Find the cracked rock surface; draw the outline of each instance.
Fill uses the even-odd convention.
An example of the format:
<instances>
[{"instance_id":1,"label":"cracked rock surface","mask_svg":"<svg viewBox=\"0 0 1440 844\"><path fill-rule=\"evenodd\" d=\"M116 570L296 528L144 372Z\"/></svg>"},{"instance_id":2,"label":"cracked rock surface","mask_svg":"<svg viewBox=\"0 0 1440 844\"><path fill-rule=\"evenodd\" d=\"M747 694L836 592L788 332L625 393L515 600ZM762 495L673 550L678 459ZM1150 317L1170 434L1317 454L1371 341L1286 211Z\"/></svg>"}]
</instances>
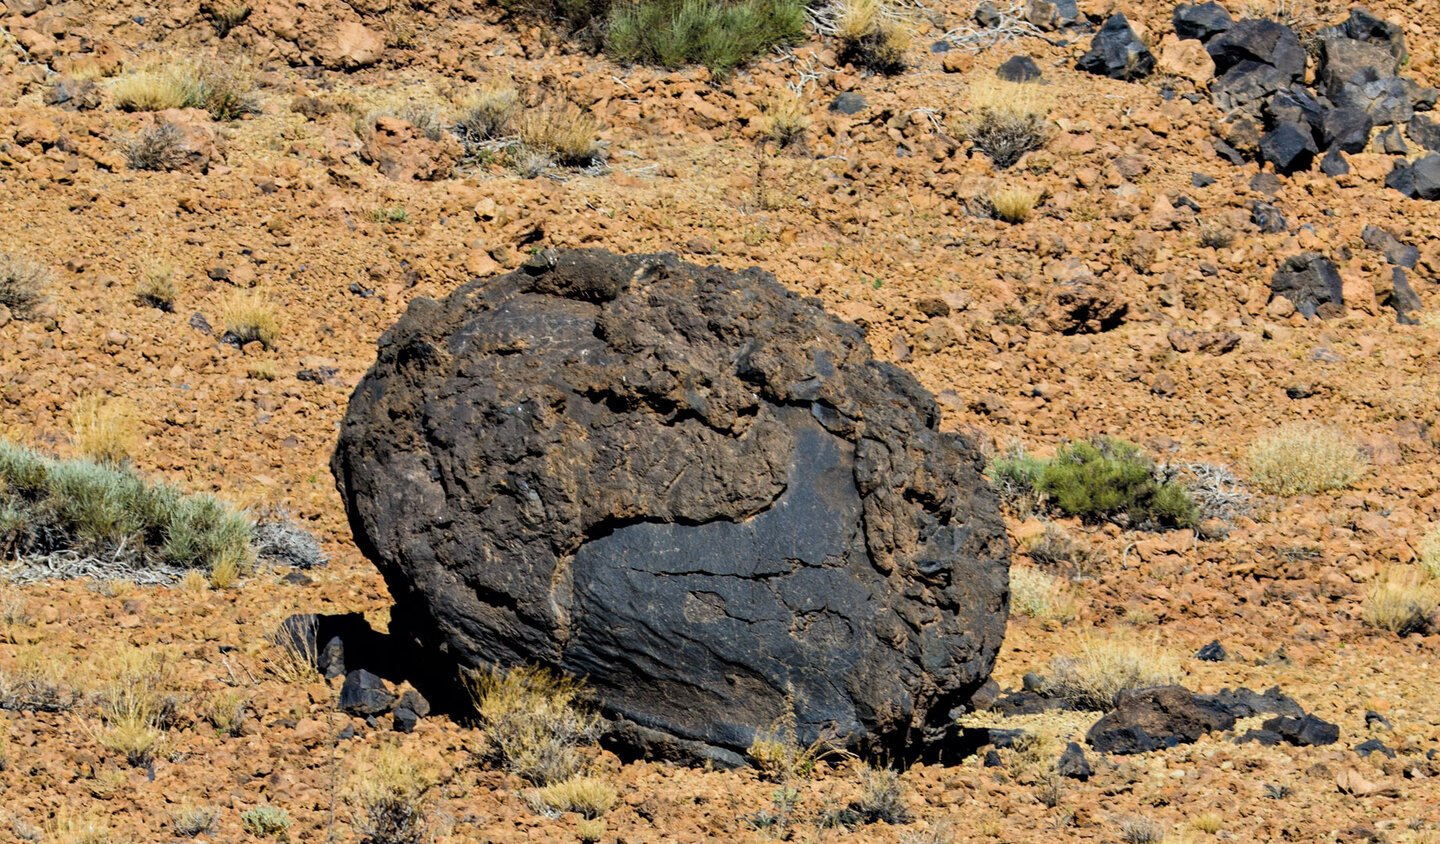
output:
<instances>
[{"instance_id":1,"label":"cracked rock surface","mask_svg":"<svg viewBox=\"0 0 1440 844\"><path fill-rule=\"evenodd\" d=\"M465 667L540 663L588 678L610 716L632 735L669 741L718 761L736 763L757 732L792 710L802 743L831 728L852 745L868 741L899 752L936 751L950 738L953 711L987 680L1004 632L1008 609L1008 540L974 446L958 435L939 432L936 402L907 372L874 359L862 333L754 268L736 273L681 263L671 255L616 256L600 250L546 251L515 272L464 285L443 301L419 299L380 341L378 360L354 392L332 464L358 544L380 569L395 599L392 627Z\"/></svg>"}]
</instances>

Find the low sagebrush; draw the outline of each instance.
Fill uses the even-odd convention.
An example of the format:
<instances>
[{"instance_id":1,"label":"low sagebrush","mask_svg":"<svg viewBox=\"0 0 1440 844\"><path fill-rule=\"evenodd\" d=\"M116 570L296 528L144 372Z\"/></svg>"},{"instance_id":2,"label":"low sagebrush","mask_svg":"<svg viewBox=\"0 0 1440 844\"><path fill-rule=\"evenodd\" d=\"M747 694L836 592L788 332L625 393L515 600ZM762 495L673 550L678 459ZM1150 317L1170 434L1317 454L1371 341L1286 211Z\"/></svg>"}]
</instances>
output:
<instances>
[{"instance_id":1,"label":"low sagebrush","mask_svg":"<svg viewBox=\"0 0 1440 844\"><path fill-rule=\"evenodd\" d=\"M867 764L858 767L860 795L849 807L859 815L865 823L905 824L910 822L911 816L905 802L905 789L898 770Z\"/></svg>"},{"instance_id":2,"label":"low sagebrush","mask_svg":"<svg viewBox=\"0 0 1440 844\"><path fill-rule=\"evenodd\" d=\"M0 304L7 308L15 319L26 319L32 316L45 298L46 291L53 282L53 274L48 268L20 256L0 252Z\"/></svg>"},{"instance_id":3,"label":"low sagebrush","mask_svg":"<svg viewBox=\"0 0 1440 844\"><path fill-rule=\"evenodd\" d=\"M524 111L516 120L517 131L521 145L545 153L561 166L584 167L599 163L602 159L601 149L597 138L598 124L589 114L571 105L548 104Z\"/></svg>"},{"instance_id":4,"label":"low sagebrush","mask_svg":"<svg viewBox=\"0 0 1440 844\"><path fill-rule=\"evenodd\" d=\"M1113 710L1120 692L1173 684L1179 679L1178 661L1153 643L1120 638L1100 638L1091 636L1080 639L1080 655L1056 657L1051 663L1045 686L1047 694L1066 700L1078 709L1097 711Z\"/></svg>"},{"instance_id":5,"label":"low sagebrush","mask_svg":"<svg viewBox=\"0 0 1440 844\"><path fill-rule=\"evenodd\" d=\"M394 746L386 746L360 773L352 790L351 801L355 808L355 829L371 844L416 844L428 840L432 811L429 793L435 783L434 775L427 766L407 756Z\"/></svg>"},{"instance_id":6,"label":"low sagebrush","mask_svg":"<svg viewBox=\"0 0 1440 844\"><path fill-rule=\"evenodd\" d=\"M1403 636L1412 633L1424 633L1432 628L1433 617L1440 606L1440 581L1428 579L1420 568L1407 566L1391 566L1382 571L1367 591L1364 612L1365 620L1371 625Z\"/></svg>"},{"instance_id":7,"label":"low sagebrush","mask_svg":"<svg viewBox=\"0 0 1440 844\"><path fill-rule=\"evenodd\" d=\"M576 813L587 819L598 819L613 808L618 799L617 791L611 784L599 777L581 776L535 789L527 794L527 800L537 812L557 817L561 814L569 812Z\"/></svg>"}]
</instances>

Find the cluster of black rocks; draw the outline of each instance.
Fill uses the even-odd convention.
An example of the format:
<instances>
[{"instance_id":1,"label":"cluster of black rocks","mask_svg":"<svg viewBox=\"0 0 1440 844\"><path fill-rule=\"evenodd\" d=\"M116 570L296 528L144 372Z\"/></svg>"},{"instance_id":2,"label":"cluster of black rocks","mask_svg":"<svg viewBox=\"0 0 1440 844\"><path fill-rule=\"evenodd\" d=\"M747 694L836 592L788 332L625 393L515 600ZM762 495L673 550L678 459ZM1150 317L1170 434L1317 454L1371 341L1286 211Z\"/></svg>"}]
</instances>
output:
<instances>
[{"instance_id":1,"label":"cluster of black rocks","mask_svg":"<svg viewBox=\"0 0 1440 844\"><path fill-rule=\"evenodd\" d=\"M1282 176L1310 169L1318 159L1324 173L1335 177L1350 172L1346 155L1368 150L1408 157L1417 148L1429 152L1414 161L1399 160L1386 183L1410 197L1440 200L1440 125L1424 113L1433 110L1440 92L1399 73L1408 58L1401 28L1357 6L1345 21L1306 35L1308 46L1292 28L1271 19L1234 19L1220 3L1179 4L1172 17L1177 36L1202 42L1216 69L1210 88L1211 99L1224 114L1222 137L1212 141L1218 155L1238 165L1249 158L1269 162ZM1080 70L1126 81L1146 76L1155 68L1155 59L1121 13L1116 13L1103 24L1077 65ZM1305 83L1313 53L1313 83Z\"/></svg>"},{"instance_id":2,"label":"cluster of black rocks","mask_svg":"<svg viewBox=\"0 0 1440 844\"><path fill-rule=\"evenodd\" d=\"M375 654L385 650L376 644L377 636L359 614L320 616L313 614L297 614L286 618L277 632L277 643L298 653L313 656L314 668L327 680L344 677L337 704L339 710L365 719L371 728L380 728L386 715L394 731L409 733L415 729L420 719L431 713L431 703L415 689L407 689L398 695L384 679L367 669L346 665L346 639L353 643L357 652Z\"/></svg>"},{"instance_id":3,"label":"cluster of black rocks","mask_svg":"<svg viewBox=\"0 0 1440 844\"><path fill-rule=\"evenodd\" d=\"M1305 252L1285 260L1271 277L1271 295L1284 297L1294 304L1296 311L1306 316L1332 317L1343 312L1343 284L1336 263L1316 252ZM1420 297L1408 280L1406 269L1414 269L1419 257L1419 249L1401 241L1390 232L1378 226L1369 225L1362 231L1362 240L1367 248L1378 253L1391 265L1391 283L1379 297L1381 305L1394 309L1397 322L1404 324L1419 324L1415 313L1424 307Z\"/></svg>"}]
</instances>

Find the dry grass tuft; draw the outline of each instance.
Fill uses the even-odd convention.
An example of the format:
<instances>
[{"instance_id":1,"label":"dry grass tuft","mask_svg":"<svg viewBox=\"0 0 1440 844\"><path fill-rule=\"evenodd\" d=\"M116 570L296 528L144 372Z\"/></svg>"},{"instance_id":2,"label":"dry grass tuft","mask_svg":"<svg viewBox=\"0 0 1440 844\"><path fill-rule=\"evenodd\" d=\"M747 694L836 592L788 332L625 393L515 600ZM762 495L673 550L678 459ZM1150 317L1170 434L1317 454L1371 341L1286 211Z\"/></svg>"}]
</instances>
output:
<instances>
[{"instance_id":1,"label":"dry grass tuft","mask_svg":"<svg viewBox=\"0 0 1440 844\"><path fill-rule=\"evenodd\" d=\"M251 379L272 382L278 379L279 375L278 364L272 359L265 358L248 362L246 368L247 377Z\"/></svg>"},{"instance_id":2,"label":"dry grass tuft","mask_svg":"<svg viewBox=\"0 0 1440 844\"><path fill-rule=\"evenodd\" d=\"M584 844L594 844L602 839L606 831L606 823L600 819L581 819L576 824L575 829L578 839Z\"/></svg>"},{"instance_id":3,"label":"dry grass tuft","mask_svg":"<svg viewBox=\"0 0 1440 844\"><path fill-rule=\"evenodd\" d=\"M226 555L213 562L208 574L208 581L211 588L218 590L225 590L237 587L245 566L242 560L233 555Z\"/></svg>"},{"instance_id":4,"label":"dry grass tuft","mask_svg":"<svg viewBox=\"0 0 1440 844\"><path fill-rule=\"evenodd\" d=\"M471 674L468 679L469 689L486 733L489 755L507 769L536 785L543 786L572 779L589 768L589 748L599 736L600 718L586 703L583 683L537 667L517 667L507 671L497 668Z\"/></svg>"},{"instance_id":5,"label":"dry grass tuft","mask_svg":"<svg viewBox=\"0 0 1440 844\"><path fill-rule=\"evenodd\" d=\"M858 767L860 795L851 805L851 809L859 814L866 823L906 824L910 822L911 814L905 803L905 788L898 770L866 764Z\"/></svg>"},{"instance_id":6,"label":"dry grass tuft","mask_svg":"<svg viewBox=\"0 0 1440 844\"><path fill-rule=\"evenodd\" d=\"M207 806L197 806L187 803L173 809L171 817L172 827L176 833L184 837L193 838L210 831L218 819L220 812L218 808Z\"/></svg>"},{"instance_id":7,"label":"dry grass tuft","mask_svg":"<svg viewBox=\"0 0 1440 844\"><path fill-rule=\"evenodd\" d=\"M783 149L802 146L812 121L808 113L808 103L803 97L792 95L783 95L770 100L762 109L759 128L763 136Z\"/></svg>"},{"instance_id":8,"label":"dry grass tuft","mask_svg":"<svg viewBox=\"0 0 1440 844\"><path fill-rule=\"evenodd\" d=\"M469 154L474 155L487 142L496 141L512 137L515 131L515 122L520 110L518 92L513 87L492 85L479 90L461 103L454 130Z\"/></svg>"},{"instance_id":9,"label":"dry grass tuft","mask_svg":"<svg viewBox=\"0 0 1440 844\"><path fill-rule=\"evenodd\" d=\"M111 96L116 107L126 111L161 111L169 109L198 108L207 110L215 120L233 120L258 109L254 96L254 82L246 63L230 61L209 63L174 62L118 77L110 83Z\"/></svg>"},{"instance_id":10,"label":"dry grass tuft","mask_svg":"<svg viewBox=\"0 0 1440 844\"><path fill-rule=\"evenodd\" d=\"M1198 831L1212 835L1217 834L1224 826L1224 817L1220 812L1208 811L1195 816L1191 821L1191 826Z\"/></svg>"},{"instance_id":11,"label":"dry grass tuft","mask_svg":"<svg viewBox=\"0 0 1440 844\"><path fill-rule=\"evenodd\" d=\"M899 73L906 69L905 53L911 45L912 37L897 6L887 0L839 0L834 14L836 35L841 43L840 61L851 63L858 67L887 75Z\"/></svg>"},{"instance_id":12,"label":"dry grass tuft","mask_svg":"<svg viewBox=\"0 0 1440 844\"><path fill-rule=\"evenodd\" d=\"M145 269L136 285L136 298L141 303L168 313L173 311L178 292L175 279L176 271L173 266L166 264L153 264Z\"/></svg>"},{"instance_id":13,"label":"dry grass tuft","mask_svg":"<svg viewBox=\"0 0 1440 844\"><path fill-rule=\"evenodd\" d=\"M167 172L184 167L191 157L191 151L185 140L183 131L174 124L166 122L144 128L123 143L122 150L128 165L132 170Z\"/></svg>"},{"instance_id":14,"label":"dry grass tuft","mask_svg":"<svg viewBox=\"0 0 1440 844\"><path fill-rule=\"evenodd\" d=\"M1039 192L1025 188L1013 187L995 191L989 198L997 218L1012 224L1018 224L1025 221L1040 199Z\"/></svg>"},{"instance_id":15,"label":"dry grass tuft","mask_svg":"<svg viewBox=\"0 0 1440 844\"><path fill-rule=\"evenodd\" d=\"M366 840L375 844L417 844L429 839L432 813L429 794L436 781L433 771L427 766L407 756L393 744L382 749L358 776L350 797L355 813L354 827Z\"/></svg>"},{"instance_id":16,"label":"dry grass tuft","mask_svg":"<svg viewBox=\"0 0 1440 844\"><path fill-rule=\"evenodd\" d=\"M29 319L45 299L45 292L54 280L53 274L48 268L22 257L0 252L0 304L7 308L15 319Z\"/></svg>"},{"instance_id":17,"label":"dry grass tuft","mask_svg":"<svg viewBox=\"0 0 1440 844\"><path fill-rule=\"evenodd\" d=\"M1375 579L1367 592L1364 613L1365 620L1371 625L1403 636L1412 633L1424 633L1432 628L1432 620L1440 604L1440 581L1428 578L1421 568L1408 566L1391 566L1383 570Z\"/></svg>"},{"instance_id":18,"label":"dry grass tuft","mask_svg":"<svg viewBox=\"0 0 1440 844\"><path fill-rule=\"evenodd\" d=\"M1273 434L1262 436L1249 448L1248 459L1253 482L1267 492L1284 496L1310 494L1348 487L1364 473L1366 462L1351 438L1339 429L1321 424L1303 422L1284 425Z\"/></svg>"},{"instance_id":19,"label":"dry grass tuft","mask_svg":"<svg viewBox=\"0 0 1440 844\"><path fill-rule=\"evenodd\" d=\"M1417 561L1428 579L1440 579L1440 525L1435 525L1426 532L1417 545L1416 551Z\"/></svg>"},{"instance_id":20,"label":"dry grass tuft","mask_svg":"<svg viewBox=\"0 0 1440 844\"><path fill-rule=\"evenodd\" d=\"M141 440L134 404L129 400L93 394L80 398L72 408L70 416L72 442L80 454L99 463L118 468L127 465L137 450Z\"/></svg>"},{"instance_id":21,"label":"dry grass tuft","mask_svg":"<svg viewBox=\"0 0 1440 844\"><path fill-rule=\"evenodd\" d=\"M584 167L604 162L597 136L600 127L592 116L572 105L546 104L526 111L516 119L516 129L522 145L545 153L561 166Z\"/></svg>"},{"instance_id":22,"label":"dry grass tuft","mask_svg":"<svg viewBox=\"0 0 1440 844\"><path fill-rule=\"evenodd\" d=\"M569 812L576 813L587 819L598 819L610 811L619 799L616 789L602 778L590 776L581 776L532 790L526 796L526 800L537 813L553 817Z\"/></svg>"},{"instance_id":23,"label":"dry grass tuft","mask_svg":"<svg viewBox=\"0 0 1440 844\"><path fill-rule=\"evenodd\" d=\"M792 708L778 718L768 730L758 731L746 751L762 777L783 784L810 777L818 763L823 759L848 757L848 753L836 745L833 735L823 734L808 744L801 744Z\"/></svg>"},{"instance_id":24,"label":"dry grass tuft","mask_svg":"<svg viewBox=\"0 0 1440 844\"><path fill-rule=\"evenodd\" d=\"M250 700L246 695L234 688L214 693L205 706L204 717L220 734L235 737L241 736L247 719Z\"/></svg>"},{"instance_id":25,"label":"dry grass tuft","mask_svg":"<svg viewBox=\"0 0 1440 844\"><path fill-rule=\"evenodd\" d=\"M282 325L280 314L260 288L243 291L235 291L221 304L220 319L227 339L239 345L258 342L267 349L274 350L281 333Z\"/></svg>"},{"instance_id":26,"label":"dry grass tuft","mask_svg":"<svg viewBox=\"0 0 1440 844\"><path fill-rule=\"evenodd\" d=\"M63 815L53 820L47 827L48 841L58 844L108 844L113 840L110 830L102 818L92 814L88 814L82 817Z\"/></svg>"},{"instance_id":27,"label":"dry grass tuft","mask_svg":"<svg viewBox=\"0 0 1440 844\"><path fill-rule=\"evenodd\" d=\"M1165 652L1153 641L1139 641L1129 638L1087 636L1081 639L1079 655L1074 657L1058 657L1051 661L1045 690L1053 696L1065 699L1078 709L1096 711L1113 710L1119 692L1175 684L1180 678L1179 662L1174 656Z\"/></svg>"},{"instance_id":28,"label":"dry grass tuft","mask_svg":"<svg viewBox=\"0 0 1440 844\"><path fill-rule=\"evenodd\" d=\"M1034 567L1013 565L1010 572L1011 606L1013 611L1043 621L1066 623L1074 620L1077 615L1076 599L1062 580Z\"/></svg>"},{"instance_id":29,"label":"dry grass tuft","mask_svg":"<svg viewBox=\"0 0 1440 844\"><path fill-rule=\"evenodd\" d=\"M973 83L969 91L969 107L964 116L952 122L951 131L957 137L965 139L977 150L987 155L998 169L1006 169L1014 165L1028 152L1043 148L1051 136L1051 127L1048 116L1053 97L1040 85L1008 82L998 79L984 78Z\"/></svg>"},{"instance_id":30,"label":"dry grass tuft","mask_svg":"<svg viewBox=\"0 0 1440 844\"><path fill-rule=\"evenodd\" d=\"M133 649L119 652L113 665L114 678L103 687L100 696L100 713L104 725L95 735L97 742L106 749L123 755L132 766L144 767L150 764L164 739L163 726L172 714L173 700L166 696L165 690L170 684L172 667L162 651Z\"/></svg>"},{"instance_id":31,"label":"dry grass tuft","mask_svg":"<svg viewBox=\"0 0 1440 844\"><path fill-rule=\"evenodd\" d=\"M273 647L268 662L268 669L284 683L306 683L315 679L319 661L318 622L314 615L300 614L290 616L276 626L274 631L268 638Z\"/></svg>"}]
</instances>

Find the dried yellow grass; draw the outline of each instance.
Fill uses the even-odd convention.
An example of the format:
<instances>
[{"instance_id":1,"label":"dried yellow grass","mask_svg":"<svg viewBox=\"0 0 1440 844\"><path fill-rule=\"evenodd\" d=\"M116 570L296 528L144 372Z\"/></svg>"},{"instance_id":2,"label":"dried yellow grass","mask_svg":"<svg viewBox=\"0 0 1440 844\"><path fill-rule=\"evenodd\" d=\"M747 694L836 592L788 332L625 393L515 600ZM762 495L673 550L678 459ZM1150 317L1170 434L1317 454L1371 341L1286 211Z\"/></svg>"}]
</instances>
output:
<instances>
[{"instance_id":1,"label":"dried yellow grass","mask_svg":"<svg viewBox=\"0 0 1440 844\"><path fill-rule=\"evenodd\" d=\"M587 772L590 762L588 747L599 737L600 716L586 705L583 683L538 667L517 667L506 671L498 668L471 674L466 681L485 731L489 755L512 772L539 786L565 781Z\"/></svg>"},{"instance_id":2,"label":"dried yellow grass","mask_svg":"<svg viewBox=\"0 0 1440 844\"><path fill-rule=\"evenodd\" d=\"M1076 600L1065 583L1059 579L1037 568L1015 565L1010 568L1011 610L1042 621L1065 623L1074 620L1077 614Z\"/></svg>"},{"instance_id":3,"label":"dried yellow grass","mask_svg":"<svg viewBox=\"0 0 1440 844\"><path fill-rule=\"evenodd\" d=\"M147 267L136 284L136 298L142 303L170 313L173 309L178 292L175 280L175 268L167 264L157 264Z\"/></svg>"},{"instance_id":4,"label":"dried yellow grass","mask_svg":"<svg viewBox=\"0 0 1440 844\"><path fill-rule=\"evenodd\" d=\"M517 133L523 146L546 153L558 164L565 166L588 166L600 159L600 149L597 137L599 126L592 116L572 105L547 104L523 112L516 120Z\"/></svg>"},{"instance_id":5,"label":"dried yellow grass","mask_svg":"<svg viewBox=\"0 0 1440 844\"><path fill-rule=\"evenodd\" d=\"M759 124L759 128L763 136L784 148L800 144L811 125L807 101L802 97L794 95L782 95L772 99L763 106Z\"/></svg>"},{"instance_id":6,"label":"dried yellow grass","mask_svg":"<svg viewBox=\"0 0 1440 844\"><path fill-rule=\"evenodd\" d=\"M118 467L126 465L136 452L141 441L134 404L127 399L113 398L92 394L79 399L72 408L70 416L72 442L81 455L106 465Z\"/></svg>"},{"instance_id":7,"label":"dried yellow grass","mask_svg":"<svg viewBox=\"0 0 1440 844\"><path fill-rule=\"evenodd\" d=\"M282 320L276 307L268 299L264 291L258 288L244 291L233 291L221 305L220 318L224 331L232 336L242 345L257 341L268 349L274 349L282 331Z\"/></svg>"},{"instance_id":8,"label":"dried yellow grass","mask_svg":"<svg viewBox=\"0 0 1440 844\"><path fill-rule=\"evenodd\" d=\"M1440 579L1440 525L1435 525L1426 532L1417 545L1416 550L1417 562L1428 579Z\"/></svg>"},{"instance_id":9,"label":"dried yellow grass","mask_svg":"<svg viewBox=\"0 0 1440 844\"><path fill-rule=\"evenodd\" d=\"M431 823L432 807L430 793L437 781L436 771L426 761L403 751L396 745L387 745L367 760L363 760L350 789L349 801L354 808L354 826L367 841L416 842L428 840Z\"/></svg>"},{"instance_id":10,"label":"dried yellow grass","mask_svg":"<svg viewBox=\"0 0 1440 844\"><path fill-rule=\"evenodd\" d=\"M1016 187L998 190L991 194L990 200L997 217L1006 222L1016 224L1024 222L1039 201L1039 192L1025 188Z\"/></svg>"},{"instance_id":11,"label":"dried yellow grass","mask_svg":"<svg viewBox=\"0 0 1440 844\"><path fill-rule=\"evenodd\" d=\"M1285 424L1273 434L1262 436L1249 448L1248 459L1252 480L1265 491L1284 496L1310 494L1348 487L1364 473L1366 462L1351 438L1338 428L1310 422Z\"/></svg>"},{"instance_id":12,"label":"dried yellow grass","mask_svg":"<svg viewBox=\"0 0 1440 844\"><path fill-rule=\"evenodd\" d=\"M102 670L112 673L112 678L102 689L100 696L100 711L103 727L95 733L95 739L103 747L124 756L131 765L144 766L150 763L164 739L162 721L167 705L164 694L172 679L172 666L164 652L150 649L127 649L119 652Z\"/></svg>"},{"instance_id":13,"label":"dried yellow grass","mask_svg":"<svg viewBox=\"0 0 1440 844\"><path fill-rule=\"evenodd\" d=\"M128 111L158 111L199 106L203 98L202 86L194 67L186 64L172 64L153 69L140 71L117 77L111 82L109 88L114 103L118 108Z\"/></svg>"},{"instance_id":14,"label":"dried yellow grass","mask_svg":"<svg viewBox=\"0 0 1440 844\"><path fill-rule=\"evenodd\" d=\"M1391 566L1381 571L1368 589L1364 609L1365 620L1373 626L1401 635L1430 630L1434 614L1440 607L1440 582L1427 577L1421 568L1410 566Z\"/></svg>"},{"instance_id":15,"label":"dried yellow grass","mask_svg":"<svg viewBox=\"0 0 1440 844\"><path fill-rule=\"evenodd\" d=\"M1027 118L1046 118L1054 105L1055 95L1048 86L1007 81L990 74L980 74L969 84L965 99L967 112L987 111Z\"/></svg>"},{"instance_id":16,"label":"dried yellow grass","mask_svg":"<svg viewBox=\"0 0 1440 844\"><path fill-rule=\"evenodd\" d=\"M1057 657L1050 664L1047 688L1050 693L1067 700L1080 709L1102 711L1113 709L1119 693L1123 691L1175 684L1181 676L1178 659L1164 650L1153 640L1144 641L1128 637L1087 635L1080 639L1078 655Z\"/></svg>"},{"instance_id":17,"label":"dried yellow grass","mask_svg":"<svg viewBox=\"0 0 1440 844\"><path fill-rule=\"evenodd\" d=\"M574 812L587 819L598 819L613 808L618 799L616 788L599 777L582 776L534 789L526 795L527 801L541 814L559 814Z\"/></svg>"}]
</instances>

